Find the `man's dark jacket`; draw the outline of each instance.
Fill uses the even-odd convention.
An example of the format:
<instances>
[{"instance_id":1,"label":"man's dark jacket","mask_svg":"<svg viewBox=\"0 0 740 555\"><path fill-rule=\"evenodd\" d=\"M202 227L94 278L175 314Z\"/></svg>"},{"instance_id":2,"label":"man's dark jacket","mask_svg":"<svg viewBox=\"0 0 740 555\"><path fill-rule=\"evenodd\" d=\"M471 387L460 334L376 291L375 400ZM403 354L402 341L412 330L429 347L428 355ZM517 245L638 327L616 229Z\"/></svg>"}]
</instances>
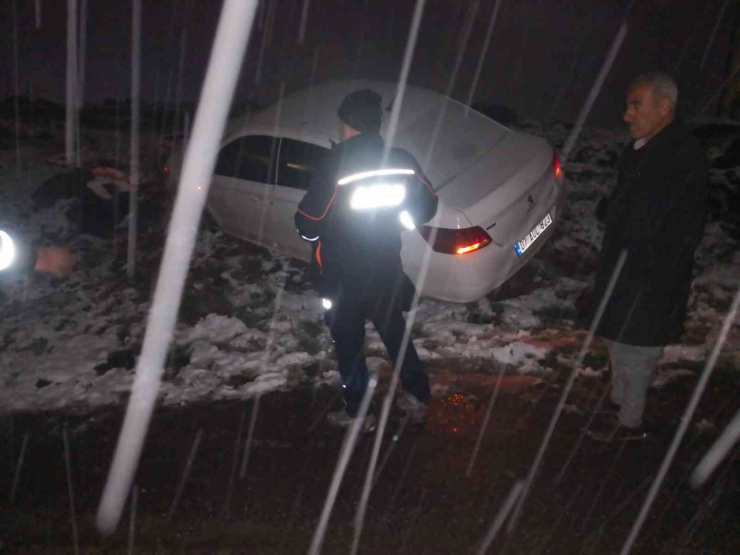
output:
<instances>
[{"instance_id":1,"label":"man's dark jacket","mask_svg":"<svg viewBox=\"0 0 740 555\"><path fill-rule=\"evenodd\" d=\"M694 252L701 240L705 223L709 164L705 150L683 125L674 121L638 150L630 143L620 161L618 183L611 196L606 214L606 228L597 270L590 314L591 319L607 289L622 252L626 251L627 255L596 332L604 338L631 345L646 346L661 346L679 341L682 335L692 278Z\"/></svg>"},{"instance_id":2,"label":"man's dark jacket","mask_svg":"<svg viewBox=\"0 0 740 555\"><path fill-rule=\"evenodd\" d=\"M386 298L390 290L403 296L407 305L413 295L413 285L403 272L400 254L402 229L397 210L382 209L369 211L359 211L349 208L349 195L352 188L336 185L341 178L362 172L381 169L385 144L380 135L373 133L363 133L334 146L324 166L317 171L295 215L296 228L303 237L312 240L313 250L311 277L321 296L335 301L339 299L361 300ZM413 157L406 151L394 148L389 150L385 168L412 169L417 173L407 181L406 196L403 207L409 212L417 226L429 221L436 213L438 200L432 188Z\"/></svg>"}]
</instances>

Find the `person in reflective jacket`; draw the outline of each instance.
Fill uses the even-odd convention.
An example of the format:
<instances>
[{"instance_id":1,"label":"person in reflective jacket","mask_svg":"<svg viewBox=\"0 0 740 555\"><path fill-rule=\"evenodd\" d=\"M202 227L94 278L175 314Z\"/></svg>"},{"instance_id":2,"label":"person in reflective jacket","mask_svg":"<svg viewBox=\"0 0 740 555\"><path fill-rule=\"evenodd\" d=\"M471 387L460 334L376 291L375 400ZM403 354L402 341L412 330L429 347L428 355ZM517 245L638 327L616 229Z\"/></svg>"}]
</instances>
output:
<instances>
[{"instance_id":1,"label":"person in reflective jacket","mask_svg":"<svg viewBox=\"0 0 740 555\"><path fill-rule=\"evenodd\" d=\"M402 313L409 310L416 290L403 271L401 259L401 233L429 221L436 214L438 200L432 187L411 154L401 149L387 148L379 133L382 117L381 96L370 90L350 92L339 108L341 142L334 147L324 166L317 171L295 215L295 222L299 234L312 244L313 252L310 275L319 292L326 310L325 319L334 340L343 387L344 409L329 414L329 421L334 425L349 426L355 418L368 383L368 372L363 353L365 322L370 319L379 334L394 365L400 360L400 377L404 390L396 404L416 423L424 421L430 396L429 381L412 342L403 343L406 324ZM374 429L375 417L370 413L362 423L365 431Z\"/></svg>"},{"instance_id":2,"label":"person in reflective jacket","mask_svg":"<svg viewBox=\"0 0 740 555\"><path fill-rule=\"evenodd\" d=\"M20 275L34 271L51 274L57 277L61 277L69 273L74 265L74 257L67 248L55 246L35 247L25 241L21 235L7 228L0 228L0 275Z\"/></svg>"}]
</instances>

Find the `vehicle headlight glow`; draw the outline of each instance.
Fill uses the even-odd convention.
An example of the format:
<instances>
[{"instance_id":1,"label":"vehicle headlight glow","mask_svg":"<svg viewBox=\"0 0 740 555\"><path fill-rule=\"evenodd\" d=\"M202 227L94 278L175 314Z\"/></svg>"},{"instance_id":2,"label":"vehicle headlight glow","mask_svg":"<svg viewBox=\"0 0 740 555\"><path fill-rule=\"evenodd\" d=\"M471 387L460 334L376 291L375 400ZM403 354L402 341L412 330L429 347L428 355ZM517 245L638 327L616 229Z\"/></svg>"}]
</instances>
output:
<instances>
[{"instance_id":1,"label":"vehicle headlight glow","mask_svg":"<svg viewBox=\"0 0 740 555\"><path fill-rule=\"evenodd\" d=\"M4 231L0 230L0 272L11 266L16 256L16 250L15 245L11 237Z\"/></svg>"},{"instance_id":2,"label":"vehicle headlight glow","mask_svg":"<svg viewBox=\"0 0 740 555\"><path fill-rule=\"evenodd\" d=\"M352 209L361 210L399 206L405 198L405 187L401 184L381 184L370 186L361 186L355 189L350 201Z\"/></svg>"},{"instance_id":3,"label":"vehicle headlight glow","mask_svg":"<svg viewBox=\"0 0 740 555\"><path fill-rule=\"evenodd\" d=\"M406 229L411 230L415 229L415 224L412 217L408 212L404 210L399 215L399 219L401 223Z\"/></svg>"},{"instance_id":4,"label":"vehicle headlight glow","mask_svg":"<svg viewBox=\"0 0 740 555\"><path fill-rule=\"evenodd\" d=\"M329 299L323 298L322 299L322 305L324 309L329 310L332 308L332 303Z\"/></svg>"}]
</instances>

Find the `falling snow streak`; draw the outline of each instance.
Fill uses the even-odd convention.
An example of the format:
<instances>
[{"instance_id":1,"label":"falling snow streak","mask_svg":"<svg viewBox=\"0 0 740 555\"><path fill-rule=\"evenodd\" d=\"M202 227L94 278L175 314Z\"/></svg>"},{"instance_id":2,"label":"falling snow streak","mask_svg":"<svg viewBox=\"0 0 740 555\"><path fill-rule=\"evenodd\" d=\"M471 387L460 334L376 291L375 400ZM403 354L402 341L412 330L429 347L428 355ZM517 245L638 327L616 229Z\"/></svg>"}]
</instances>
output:
<instances>
[{"instance_id":1,"label":"falling snow streak","mask_svg":"<svg viewBox=\"0 0 740 555\"><path fill-rule=\"evenodd\" d=\"M619 555L627 555L631 549L642 527L683 438L706 386L715 366L728 334L737 316L740 303L740 288L735 295L730 311L724 321L717 340L707 361L688 405L681 419L679 427L670 446L662 465L628 537Z\"/></svg>"},{"instance_id":2,"label":"falling snow streak","mask_svg":"<svg viewBox=\"0 0 740 555\"><path fill-rule=\"evenodd\" d=\"M78 37L79 41L77 52L78 57L77 64L77 73L75 105L75 163L76 167L82 167L82 140L81 133L80 116L84 101L84 93L85 71L87 40L87 0L80 0L79 21Z\"/></svg>"},{"instance_id":3,"label":"falling snow streak","mask_svg":"<svg viewBox=\"0 0 740 555\"><path fill-rule=\"evenodd\" d=\"M429 489L423 489L420 501L418 505L415 509L412 518L411 522L407 528L405 532L403 540L400 548L398 553L404 553L406 546L417 521L421 513L421 510L427 495Z\"/></svg>"},{"instance_id":4,"label":"falling snow streak","mask_svg":"<svg viewBox=\"0 0 740 555\"><path fill-rule=\"evenodd\" d=\"M591 516L596 508L599 501L600 501L606 485L610 480L620 458L624 450L626 442L622 442L616 454L612 459L612 461L608 471L604 474L599 473L598 478L599 486L589 508L586 512L584 517L581 521L581 532L585 532Z\"/></svg>"},{"instance_id":5,"label":"falling snow streak","mask_svg":"<svg viewBox=\"0 0 740 555\"><path fill-rule=\"evenodd\" d=\"M21 164L20 141L20 121L19 98L19 68L18 39L17 1L13 0L12 10L13 28L13 54L14 58L13 73L14 99L15 133L16 159L16 183L20 183Z\"/></svg>"},{"instance_id":6,"label":"falling snow streak","mask_svg":"<svg viewBox=\"0 0 740 555\"><path fill-rule=\"evenodd\" d=\"M167 75L167 82L163 107L162 121L160 126L157 156L157 160L161 162L165 135L167 127L168 116L170 99L172 87L173 72L173 68L170 68Z\"/></svg>"},{"instance_id":7,"label":"falling snow streak","mask_svg":"<svg viewBox=\"0 0 740 555\"><path fill-rule=\"evenodd\" d=\"M613 41L605 61L590 91L586 101L578 116L576 123L562 150L561 158L561 162L565 163L579 135L595 101L601 90L604 80L609 73L616 57L620 50L625 37L628 31L628 27L626 23L622 23Z\"/></svg>"},{"instance_id":8,"label":"falling snow streak","mask_svg":"<svg viewBox=\"0 0 740 555\"><path fill-rule=\"evenodd\" d=\"M315 530L309 550L309 555L316 555L320 553L331 513L342 481L347 467L356 445L364 419L367 414L372 396L378 381L378 373L371 370L366 390L356 417L345 435L339 457L316 530Z\"/></svg>"},{"instance_id":9,"label":"falling snow streak","mask_svg":"<svg viewBox=\"0 0 740 555\"><path fill-rule=\"evenodd\" d=\"M733 81L740 71L740 62L733 70L732 72L718 88L699 114L702 117L710 107L717 101L719 97L728 85L733 82Z\"/></svg>"},{"instance_id":10,"label":"falling snow streak","mask_svg":"<svg viewBox=\"0 0 740 555\"><path fill-rule=\"evenodd\" d=\"M697 487L702 485L711 475L725 458L729 452L736 444L740 438L740 412L738 412L731 422L722 433L703 458L692 474L691 479L692 486Z\"/></svg>"},{"instance_id":11,"label":"falling snow streak","mask_svg":"<svg viewBox=\"0 0 740 555\"><path fill-rule=\"evenodd\" d=\"M305 40L306 28L310 6L310 0L304 0L301 15L298 42L299 45L303 45Z\"/></svg>"},{"instance_id":12,"label":"falling snow streak","mask_svg":"<svg viewBox=\"0 0 740 555\"><path fill-rule=\"evenodd\" d=\"M605 399L610 390L611 386L605 386L601 395L601 396L593 410L574 447L571 451L559 473L553 482L553 489L559 485L567 471L575 455L578 451L585 437L587 430L589 430L592 423L597 413L602 406Z\"/></svg>"},{"instance_id":13,"label":"falling snow streak","mask_svg":"<svg viewBox=\"0 0 740 555\"><path fill-rule=\"evenodd\" d=\"M368 469L363 492L363 501L360 505L356 514L355 525L358 540L362 529L366 503L369 496L369 492L372 482L371 477L374 476L382 440L389 417L391 406L399 380L401 367L408 345L411 340L411 333L415 320L420 298L420 293L423 289L431 258L431 249L425 249L417 283L415 283L415 293L406 320L406 326L388 390L383 401L379 423ZM432 244L436 238L437 228L433 228L431 238Z\"/></svg>"},{"instance_id":14,"label":"falling snow streak","mask_svg":"<svg viewBox=\"0 0 740 555\"><path fill-rule=\"evenodd\" d=\"M135 552L135 542L136 520L138 500L138 488L134 485L132 489L131 500L130 518L128 542L128 555L133 555Z\"/></svg>"},{"instance_id":15,"label":"falling snow streak","mask_svg":"<svg viewBox=\"0 0 740 555\"><path fill-rule=\"evenodd\" d=\"M612 522L618 517L632 504L633 500L649 486L653 477L648 477L641 482L616 508L614 512L607 518L601 521L597 529L591 532L589 536L584 540L584 544L592 546L592 553L596 547L603 533ZM574 495L573 499L578 497ZM581 488L579 488L578 493Z\"/></svg>"},{"instance_id":16,"label":"falling snow streak","mask_svg":"<svg viewBox=\"0 0 740 555\"><path fill-rule=\"evenodd\" d=\"M279 550L281 554L285 552L285 545L289 536L294 532L294 520L303 499L304 486L300 485L291 509L291 511L285 526Z\"/></svg>"},{"instance_id":17,"label":"falling snow streak","mask_svg":"<svg viewBox=\"0 0 740 555\"><path fill-rule=\"evenodd\" d=\"M564 518L571 515L571 508L580 497L580 494L583 490L586 484L584 480L579 485L575 490L574 494L568 502L563 506L558 505L558 516L550 530L540 539L540 549L530 554L532 555L538 555L550 546L551 539L560 526Z\"/></svg>"},{"instance_id":18,"label":"falling snow streak","mask_svg":"<svg viewBox=\"0 0 740 555\"><path fill-rule=\"evenodd\" d=\"M360 21L359 43L352 73L352 80L356 79L359 68L365 42L366 29L365 29L369 14L369 0L364 0L363 7L363 15Z\"/></svg>"},{"instance_id":19,"label":"falling snow streak","mask_svg":"<svg viewBox=\"0 0 740 555\"><path fill-rule=\"evenodd\" d=\"M392 440L385 453L377 471L374 476L372 482L372 488L376 485L384 469L401 437L410 419L408 415L405 415L402 419L397 431L392 435Z\"/></svg>"},{"instance_id":20,"label":"falling snow streak","mask_svg":"<svg viewBox=\"0 0 740 555\"><path fill-rule=\"evenodd\" d=\"M306 97L306 103L304 109L303 124L308 123L310 116L310 112L314 81L318 63L319 55L319 48L317 45L314 50L311 73L310 75L308 91Z\"/></svg>"},{"instance_id":21,"label":"falling snow streak","mask_svg":"<svg viewBox=\"0 0 740 555\"><path fill-rule=\"evenodd\" d=\"M503 525L506 519L511 512L518 497L523 494L524 486L524 482L520 480L515 483L501 508L495 518L486 536L482 542L480 547L476 553L479 555L485 555L488 549Z\"/></svg>"},{"instance_id":22,"label":"falling snow streak","mask_svg":"<svg viewBox=\"0 0 740 555\"><path fill-rule=\"evenodd\" d=\"M719 13L717 19L713 28L708 42L704 51L700 64L700 69L704 70L703 69L708 56L713 44L716 37L717 32L727 7L729 3L729 0L725 0Z\"/></svg>"},{"instance_id":23,"label":"falling snow streak","mask_svg":"<svg viewBox=\"0 0 740 555\"><path fill-rule=\"evenodd\" d=\"M74 549L75 555L79 554L78 534L76 518L73 483L72 477L71 458L67 429L65 425L62 431L67 479L68 492L70 504L70 515L73 533Z\"/></svg>"},{"instance_id":24,"label":"falling snow streak","mask_svg":"<svg viewBox=\"0 0 740 555\"><path fill-rule=\"evenodd\" d=\"M682 547L683 543L689 543L700 523L704 519L712 512L710 510L722 493L732 489L727 487L728 476L730 476L730 470L734 469L733 465L740 454L736 451L731 458L729 463L713 487L709 498L696 513L684 531L682 535L676 542L676 552L682 552L677 547Z\"/></svg>"},{"instance_id":25,"label":"falling snow streak","mask_svg":"<svg viewBox=\"0 0 740 555\"><path fill-rule=\"evenodd\" d=\"M77 63L77 55L76 51L77 43L77 9L76 0L68 0L67 28L66 93L65 149L65 156L66 162L69 167L73 166L75 159L74 151L75 139L75 119Z\"/></svg>"},{"instance_id":26,"label":"falling snow streak","mask_svg":"<svg viewBox=\"0 0 740 555\"><path fill-rule=\"evenodd\" d=\"M77 95L77 104L78 110L82 108L84 101L86 74L86 61L87 39L88 0L80 0L79 44L78 55L78 72Z\"/></svg>"},{"instance_id":27,"label":"falling snow streak","mask_svg":"<svg viewBox=\"0 0 740 555\"><path fill-rule=\"evenodd\" d=\"M486 58L493 32L503 0L496 0L496 2L488 26L486 34L477 65L473 80L467 100L466 116L472 103L477 87L480 76L482 72L484 62Z\"/></svg>"},{"instance_id":28,"label":"falling snow streak","mask_svg":"<svg viewBox=\"0 0 740 555\"><path fill-rule=\"evenodd\" d=\"M261 78L266 46L267 38L267 29L261 26L262 37L258 59L257 67L255 73L254 81L255 85L259 85Z\"/></svg>"},{"instance_id":29,"label":"falling snow streak","mask_svg":"<svg viewBox=\"0 0 740 555\"><path fill-rule=\"evenodd\" d=\"M527 477L524 488L518 501L517 506L507 529L509 533L513 530L520 515L527 495L532 485L542 459L563 409L566 400L572 388L579 369L587 352L605 309L628 255L627 250L622 250L603 297L600 302L584 343L569 376L547 430L539 448L534 462Z\"/></svg>"},{"instance_id":30,"label":"falling snow streak","mask_svg":"<svg viewBox=\"0 0 740 555\"><path fill-rule=\"evenodd\" d=\"M131 118L130 141L130 181L127 252L127 275L130 280L135 276L138 217L138 199L140 151L139 139L140 123L140 73L141 51L141 0L133 0L132 33L132 68L131 91Z\"/></svg>"},{"instance_id":31,"label":"falling snow streak","mask_svg":"<svg viewBox=\"0 0 740 555\"><path fill-rule=\"evenodd\" d=\"M231 515L231 507L234 487L235 487L241 441L241 438L244 426L246 410L243 410L241 414L239 425L237 431L234 448L234 452L232 460L232 466L228 484L228 487L226 499L222 513L222 517L226 520L230 519Z\"/></svg>"},{"instance_id":32,"label":"falling snow streak","mask_svg":"<svg viewBox=\"0 0 740 555\"><path fill-rule=\"evenodd\" d=\"M276 15L276 0L268 0L268 10L267 14L266 29L267 43L270 47L273 43L274 30Z\"/></svg>"},{"instance_id":33,"label":"falling snow streak","mask_svg":"<svg viewBox=\"0 0 740 555\"><path fill-rule=\"evenodd\" d=\"M351 554L355 555L359 548L359 543L370 494L373 487L377 481L392 451L409 420L408 414L402 421L400 429L393 437L393 439L386 452L386 454L377 472L373 475L373 470L376 463L378 453L373 449L371 456L371 460L366 475L361 498L356 511L354 522L355 529ZM380 446L379 437L382 441L382 435L378 433L374 446Z\"/></svg>"},{"instance_id":34,"label":"falling snow streak","mask_svg":"<svg viewBox=\"0 0 740 555\"><path fill-rule=\"evenodd\" d=\"M446 113L449 100L456 82L458 73L464 54L467 49L470 34L478 12L479 5L479 1L474 1L466 15L463 31L458 48L454 65L444 94L446 98L442 99L442 105L433 130L422 168L426 169L428 166Z\"/></svg>"},{"instance_id":35,"label":"falling snow streak","mask_svg":"<svg viewBox=\"0 0 740 555\"><path fill-rule=\"evenodd\" d=\"M426 279L431 258L431 249L425 249L421 267L415 287L415 293L406 320L406 326L388 390L383 401L379 423L368 469L363 497L368 496L371 483L370 477L374 475L382 440L389 417L391 406L399 380L401 365L405 357L406 350L411 339L411 332L414 324L422 290ZM423 0L417 0L416 8L413 17L397 91L393 104L391 119L388 129L387 137L382 166L385 165L397 124L403 98L403 93L413 53L424 6ZM356 515L355 526L358 534L361 532L365 510L361 504ZM438 228L433 228L430 240L434 243Z\"/></svg>"},{"instance_id":36,"label":"falling snow streak","mask_svg":"<svg viewBox=\"0 0 740 555\"><path fill-rule=\"evenodd\" d=\"M25 433L22 440L21 448L19 456L14 475L14 478L11 490L10 496L10 500L11 504L14 503L17 492L18 487L25 458L25 455L29 438L30 437L28 433Z\"/></svg>"},{"instance_id":37,"label":"falling snow streak","mask_svg":"<svg viewBox=\"0 0 740 555\"><path fill-rule=\"evenodd\" d=\"M563 83L555 97L551 106L544 120L548 124L552 122L562 100L566 93L571 90L574 79L577 81L590 68L590 59L585 64L581 61L586 50L585 46L593 28L595 25L593 12L588 21L588 26L586 30L581 31L577 47L569 64L569 68Z\"/></svg>"},{"instance_id":38,"label":"falling snow streak","mask_svg":"<svg viewBox=\"0 0 740 555\"><path fill-rule=\"evenodd\" d=\"M381 520L380 529L378 533L380 535L390 521L390 515L394 507L397 498L405 481L406 476L413 460L417 445L415 442L410 451L405 465L404 466L401 476L391 497L387 507Z\"/></svg>"},{"instance_id":39,"label":"falling snow streak","mask_svg":"<svg viewBox=\"0 0 740 555\"><path fill-rule=\"evenodd\" d=\"M255 398L251 415L250 420L247 439L245 445L244 453L239 475L239 477L242 481L245 478L248 466L253 439L259 408L259 404L261 396L259 393Z\"/></svg>"},{"instance_id":40,"label":"falling snow streak","mask_svg":"<svg viewBox=\"0 0 740 555\"><path fill-rule=\"evenodd\" d=\"M137 362L136 373L122 430L97 514L97 528L104 533L112 533L117 526L141 453L159 388L169 342L172 337L186 277L197 233L197 225L205 203L220 142L254 19L256 1L226 0L223 6L195 120L193 134L185 157L174 208L140 357Z\"/></svg>"},{"instance_id":41,"label":"falling snow streak","mask_svg":"<svg viewBox=\"0 0 740 555\"><path fill-rule=\"evenodd\" d=\"M182 148L183 152L186 150L189 139L190 133L190 113L186 112L184 115L184 126L183 135Z\"/></svg>"},{"instance_id":42,"label":"falling snow streak","mask_svg":"<svg viewBox=\"0 0 740 555\"><path fill-rule=\"evenodd\" d=\"M175 495L168 514L168 518L172 518L176 510L192 467L202 436L202 429L199 429L194 440L190 453Z\"/></svg>"},{"instance_id":43,"label":"falling snow streak","mask_svg":"<svg viewBox=\"0 0 740 555\"><path fill-rule=\"evenodd\" d=\"M520 78L524 64L524 57L526 50L529 37L530 37L533 24L531 15L522 22L523 29L521 33L521 42L516 57L513 62L513 76L509 75L507 86L509 90L518 91ZM541 14L543 6L543 0L539 0L536 4L533 10L533 14ZM538 15L533 16L539 19Z\"/></svg>"},{"instance_id":44,"label":"falling snow streak","mask_svg":"<svg viewBox=\"0 0 740 555\"><path fill-rule=\"evenodd\" d=\"M282 115L282 109L285 86L285 82L281 80L276 112L273 128L273 139L271 143L270 159L268 171L268 175L273 175L275 162L279 156L279 150L281 145L279 128ZM257 243L263 242L263 233L269 234L269 206L267 202L262 202L261 207L260 220L257 235ZM286 271L277 294L273 311L274 312L272 321L274 321L277 313L279 310L285 283L288 278L287 272L290 262L288 262L285 268ZM269 347L273 345L274 339L274 327L270 325L267 346L265 353L265 357L269 357ZM277 147L278 151L274 152Z\"/></svg>"},{"instance_id":45,"label":"falling snow streak","mask_svg":"<svg viewBox=\"0 0 740 555\"><path fill-rule=\"evenodd\" d=\"M180 128L179 124L183 82L184 68L187 46L187 34L185 30L183 30L181 35L180 46L180 50L177 81L175 95L175 108L173 126L173 140L178 134Z\"/></svg>"},{"instance_id":46,"label":"falling snow streak","mask_svg":"<svg viewBox=\"0 0 740 555\"><path fill-rule=\"evenodd\" d=\"M684 42L682 49L673 69L673 74L676 78L679 75L681 66L690 46L693 42L699 30L702 26L702 23L708 14L711 7L711 2L707 2L704 10L700 18L696 23L694 30L689 39Z\"/></svg>"},{"instance_id":47,"label":"falling snow streak","mask_svg":"<svg viewBox=\"0 0 740 555\"><path fill-rule=\"evenodd\" d=\"M386 142L381 167L385 166L394 141L401 109L403 102L409 72L414 55L420 25L425 5L425 0L417 0L405 50L403 62L395 97L393 101L393 106L386 135Z\"/></svg>"},{"instance_id":48,"label":"falling snow streak","mask_svg":"<svg viewBox=\"0 0 740 555\"><path fill-rule=\"evenodd\" d=\"M496 383L489 402L482 426L477 439L466 473L466 477L470 477L478 453L491 416L492 410L496 400L503 378L505 365L502 364Z\"/></svg>"}]
</instances>

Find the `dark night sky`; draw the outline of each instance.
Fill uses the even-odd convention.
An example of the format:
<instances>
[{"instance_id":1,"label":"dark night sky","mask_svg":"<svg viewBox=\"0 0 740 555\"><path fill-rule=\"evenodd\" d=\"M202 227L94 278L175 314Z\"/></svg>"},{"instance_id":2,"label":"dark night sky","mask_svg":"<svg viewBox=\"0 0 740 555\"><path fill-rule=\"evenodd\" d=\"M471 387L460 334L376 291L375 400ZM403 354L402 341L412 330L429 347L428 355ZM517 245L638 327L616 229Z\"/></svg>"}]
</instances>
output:
<instances>
[{"instance_id":1,"label":"dark night sky","mask_svg":"<svg viewBox=\"0 0 740 555\"><path fill-rule=\"evenodd\" d=\"M561 87L567 90L554 115L559 120L574 121L623 18L625 2L614 0L504 0L474 100L508 105L522 115L543 118L549 113ZM296 45L303 0L264 0L265 7L272 2L273 23L254 30L241 76L237 100L252 97L261 104L276 100L281 81L288 92L308 85L314 56L318 52L317 81L345 77L395 80L399 73L414 5L414 0L311 0L306 44ZM677 75L682 94L681 107L689 115L705 104L722 81L730 32L737 15L734 1L725 13L703 70L698 66L724 0L637 0L629 19L630 31L589 121L603 125L618 124L626 86L632 76L645 70L664 70L674 74L678 59L683 59ZM219 0L143 0L142 95L145 101L164 100L168 81L174 97L182 31L187 33L182 99L197 100L221 5ZM42 0L42 25L36 29L34 0L15 0L17 7L20 93L65 100L66 0ZM93 102L129 96L131 1L89 0L85 99ZM428 0L409 82L444 92L452 71L466 12L473 1ZM494 1L482 0L452 96L465 101L469 92ZM6 77L0 81L0 96L13 94L13 0L1 0L3 16L0 27L3 44L0 59ZM265 32L267 37L259 82L255 82Z\"/></svg>"}]
</instances>

